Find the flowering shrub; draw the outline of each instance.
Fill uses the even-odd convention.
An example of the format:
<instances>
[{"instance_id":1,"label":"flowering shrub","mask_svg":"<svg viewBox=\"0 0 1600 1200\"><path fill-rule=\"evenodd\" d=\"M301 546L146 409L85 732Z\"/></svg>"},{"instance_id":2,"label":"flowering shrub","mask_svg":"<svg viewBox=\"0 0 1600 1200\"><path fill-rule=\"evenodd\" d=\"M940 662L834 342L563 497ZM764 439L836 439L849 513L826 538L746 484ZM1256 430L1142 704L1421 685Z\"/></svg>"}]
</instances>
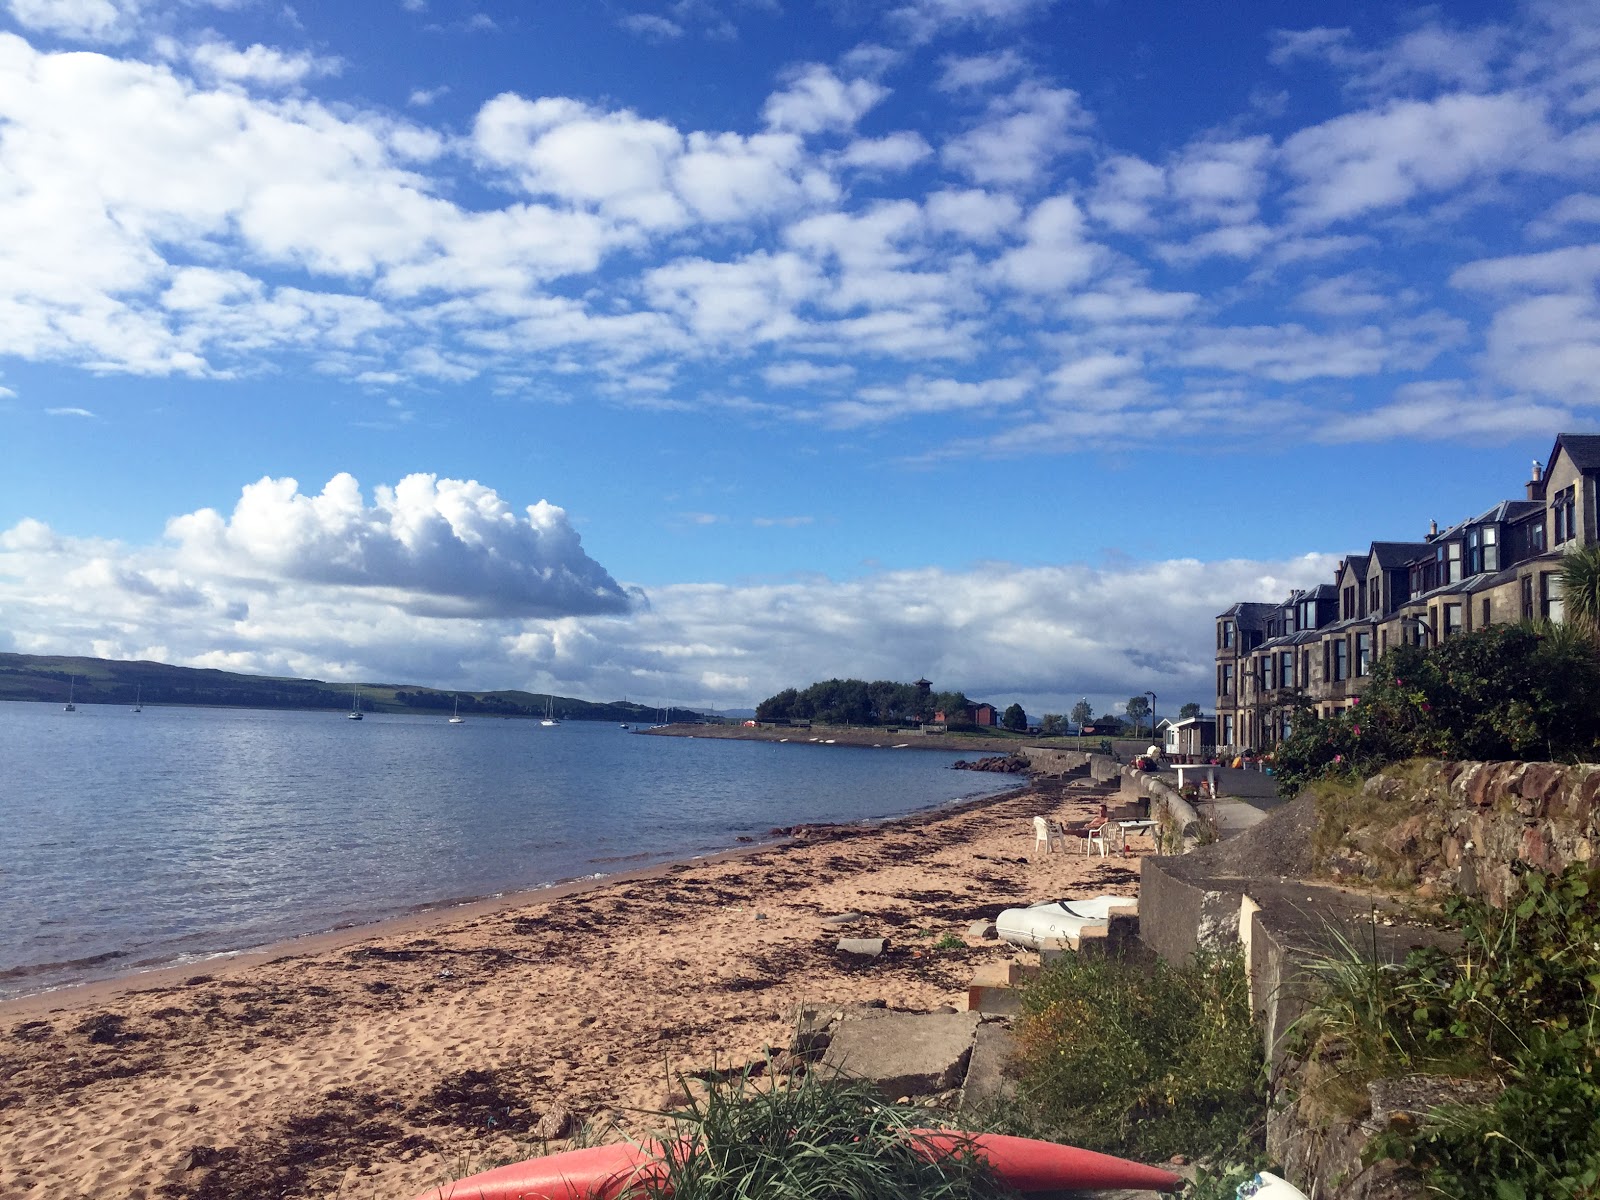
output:
<instances>
[{"instance_id":1,"label":"flowering shrub","mask_svg":"<svg viewBox=\"0 0 1600 1200\"><path fill-rule=\"evenodd\" d=\"M1591 757L1600 741L1600 667L1592 643L1560 627L1497 626L1469 634L1458 634L1436 647L1395 646L1378 659L1356 705L1334 718L1317 718L1307 706L1292 718L1293 733L1277 748L1279 793L1290 797L1311 780L1335 773L1365 778L1390 763L1416 757L1481 760L1524 759L1570 761Z\"/></svg>"}]
</instances>

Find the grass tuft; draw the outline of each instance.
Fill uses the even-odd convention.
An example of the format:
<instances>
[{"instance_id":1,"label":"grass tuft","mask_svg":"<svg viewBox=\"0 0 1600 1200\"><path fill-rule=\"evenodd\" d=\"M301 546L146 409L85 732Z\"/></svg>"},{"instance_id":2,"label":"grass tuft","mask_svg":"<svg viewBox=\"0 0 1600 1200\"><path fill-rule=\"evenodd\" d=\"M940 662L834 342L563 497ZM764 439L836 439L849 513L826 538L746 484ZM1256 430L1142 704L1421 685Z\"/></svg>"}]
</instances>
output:
<instances>
[{"instance_id":1,"label":"grass tuft","mask_svg":"<svg viewBox=\"0 0 1600 1200\"><path fill-rule=\"evenodd\" d=\"M682 1147L667 1156L665 1177L649 1186L648 1194L680 1200L845 1200L887 1197L917 1197L923 1200L988 1200L1012 1195L981 1161L960 1152L930 1159L915 1151L913 1129L930 1127L937 1117L927 1109L884 1102L867 1083L805 1075L758 1079L746 1073L713 1085L669 1117L672 1125L665 1144Z\"/></svg>"}]
</instances>

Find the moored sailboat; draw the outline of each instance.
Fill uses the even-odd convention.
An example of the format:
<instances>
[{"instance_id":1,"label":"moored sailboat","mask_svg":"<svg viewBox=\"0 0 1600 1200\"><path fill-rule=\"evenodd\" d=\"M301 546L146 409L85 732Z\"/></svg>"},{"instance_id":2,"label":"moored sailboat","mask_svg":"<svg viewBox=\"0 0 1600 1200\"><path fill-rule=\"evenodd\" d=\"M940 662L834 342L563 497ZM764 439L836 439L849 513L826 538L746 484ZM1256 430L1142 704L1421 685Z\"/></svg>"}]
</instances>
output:
<instances>
[{"instance_id":1,"label":"moored sailboat","mask_svg":"<svg viewBox=\"0 0 1600 1200\"><path fill-rule=\"evenodd\" d=\"M466 720L459 715L459 696L455 696L455 704L453 713L448 722L453 725L463 724Z\"/></svg>"},{"instance_id":2,"label":"moored sailboat","mask_svg":"<svg viewBox=\"0 0 1600 1200\"><path fill-rule=\"evenodd\" d=\"M347 715L347 719L359 721L363 719L363 714L360 709L360 704L359 689L358 685L353 685L352 690L352 709Z\"/></svg>"}]
</instances>

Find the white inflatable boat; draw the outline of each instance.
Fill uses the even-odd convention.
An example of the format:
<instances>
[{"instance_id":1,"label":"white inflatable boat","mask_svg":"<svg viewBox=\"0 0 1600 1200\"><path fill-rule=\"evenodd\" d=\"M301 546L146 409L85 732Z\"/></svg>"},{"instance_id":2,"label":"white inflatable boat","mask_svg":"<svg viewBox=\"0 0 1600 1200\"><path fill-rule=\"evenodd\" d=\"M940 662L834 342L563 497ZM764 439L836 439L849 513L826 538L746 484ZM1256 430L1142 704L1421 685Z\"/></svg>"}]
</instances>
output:
<instances>
[{"instance_id":1,"label":"white inflatable boat","mask_svg":"<svg viewBox=\"0 0 1600 1200\"><path fill-rule=\"evenodd\" d=\"M1138 905L1135 897L1101 895L1090 899L1053 901L1029 907L1003 910L996 920L997 933L1004 941L1032 949L1059 946L1079 938L1086 928L1104 929L1107 925L1112 908L1130 908Z\"/></svg>"}]
</instances>

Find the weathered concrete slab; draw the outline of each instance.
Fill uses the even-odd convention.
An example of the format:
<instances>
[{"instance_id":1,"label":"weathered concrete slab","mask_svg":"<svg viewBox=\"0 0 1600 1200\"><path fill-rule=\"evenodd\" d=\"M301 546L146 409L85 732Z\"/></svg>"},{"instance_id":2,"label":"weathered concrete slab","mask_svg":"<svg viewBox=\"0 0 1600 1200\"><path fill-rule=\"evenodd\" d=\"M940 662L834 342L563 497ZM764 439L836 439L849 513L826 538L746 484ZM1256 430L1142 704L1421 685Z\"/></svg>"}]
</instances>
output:
<instances>
[{"instance_id":1,"label":"weathered concrete slab","mask_svg":"<svg viewBox=\"0 0 1600 1200\"><path fill-rule=\"evenodd\" d=\"M971 923L966 932L966 937L975 939L994 940L998 938L996 923L992 920L979 920Z\"/></svg>"},{"instance_id":2,"label":"weathered concrete slab","mask_svg":"<svg viewBox=\"0 0 1600 1200\"><path fill-rule=\"evenodd\" d=\"M863 913L855 912L846 913L827 916L822 919L822 925L826 928L837 928L849 925L864 919Z\"/></svg>"},{"instance_id":3,"label":"weathered concrete slab","mask_svg":"<svg viewBox=\"0 0 1600 1200\"><path fill-rule=\"evenodd\" d=\"M823 1066L850 1076L873 1081L887 1099L927 1095L959 1087L965 1076L980 1018L977 1013L915 1014L885 1012L845 1018L837 1028L823 1060Z\"/></svg>"},{"instance_id":4,"label":"weathered concrete slab","mask_svg":"<svg viewBox=\"0 0 1600 1200\"><path fill-rule=\"evenodd\" d=\"M958 1108L962 1112L980 1111L997 1103L1011 1098L1015 1092L1015 1081L1007 1068L1016 1050L1016 1040L1006 1023L990 1021L980 1025L975 1032L972 1051Z\"/></svg>"}]
</instances>

